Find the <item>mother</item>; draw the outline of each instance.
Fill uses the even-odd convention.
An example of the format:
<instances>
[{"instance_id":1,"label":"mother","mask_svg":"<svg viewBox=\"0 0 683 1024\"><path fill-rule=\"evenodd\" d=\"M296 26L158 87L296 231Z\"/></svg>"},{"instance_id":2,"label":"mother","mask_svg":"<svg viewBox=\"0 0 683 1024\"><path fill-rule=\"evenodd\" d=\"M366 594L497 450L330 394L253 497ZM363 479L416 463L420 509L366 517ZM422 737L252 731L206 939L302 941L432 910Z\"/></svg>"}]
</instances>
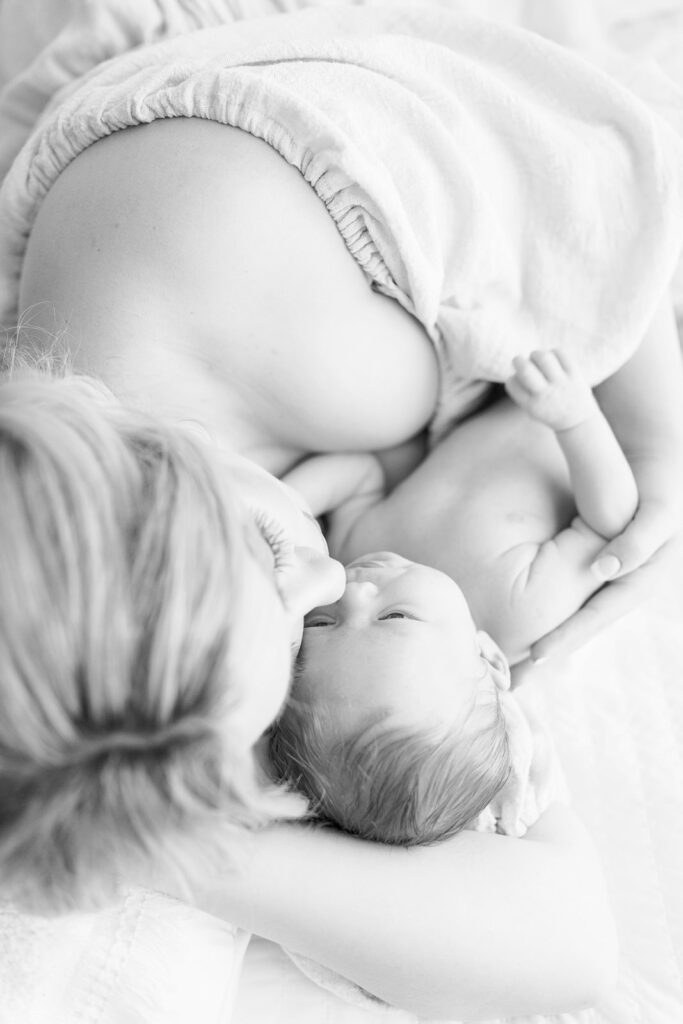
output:
<instances>
[{"instance_id":1,"label":"mother","mask_svg":"<svg viewBox=\"0 0 683 1024\"><path fill-rule=\"evenodd\" d=\"M184 48L149 51L103 69L40 131L6 183L4 214L21 276L20 310L31 310L31 322L52 334L65 329L79 365L102 377L129 402L181 420L201 421L218 444L279 476L312 450L379 449L404 464L405 445L428 425L442 380L433 345L454 322L473 353L490 330L500 337L506 324L518 344L525 324L551 332L550 346L569 323L568 340L587 333L585 314L591 322L593 343L605 321L620 341L609 368L593 369L596 382L617 366L640 340L622 336L626 321L637 336L652 315L676 247L665 205L647 212L653 230L631 237L622 252L647 245L641 282L631 279L621 315L612 322L612 300L583 306L574 323L545 318L515 291L492 292L484 248L460 263L442 255L440 235L480 229L459 215L446 223L446 206L423 218L427 233L414 243L408 230L397 247L385 235L384 213L406 226L401 204L381 203L369 181L361 202L347 167L316 163L316 151L296 142L313 124L320 140L354 130L354 116L342 123L310 106L286 106L284 85L269 81L281 64L296 79L320 60L320 35L332 30L323 18L252 28L220 43L245 73L227 84L206 55L207 37L197 55ZM430 1017L509 1014L565 1008L591 1001L611 962L611 934L592 854L570 813L554 809L519 843L469 833L440 848L403 853L365 845L339 836L279 826L252 838L250 860L197 899L237 923L313 957L388 1000ZM669 323L601 386L600 395L636 468L643 497L643 549L630 560L621 555L624 571L646 558L671 533L675 513L661 497L677 452L673 427L638 384L643 368L659 382L671 380L676 355ZM347 27L335 16L333 31L352 36L374 31L385 16L391 32L440 37L447 22L374 14L368 22L356 11ZM415 276L424 239L439 250L439 276L456 275L449 302L439 290L434 321L428 322L429 282L434 276L429 249L424 277ZM278 140L257 124L277 99L291 118ZM352 69L360 64L356 45L349 56L332 43L334 63ZM27 166L30 197L19 212L16 201ZM426 52L416 44L415 59L427 63L435 54L432 42ZM429 183L447 182L454 167L447 163ZM139 74L142 88L129 103L130 76ZM620 551L636 543L641 526L636 523ZM302 170L316 191L275 150L276 146ZM162 76L151 89L143 79L151 68ZM288 41L295 29L305 41L302 52ZM216 113L223 85L227 88L223 119ZM498 234L490 248L510 257ZM538 45L517 41L535 61ZM486 298L498 316L480 316ZM632 199L642 209L644 196L635 184ZM545 70L560 58L540 53ZM493 56L500 55L501 37L494 33ZM29 230L28 248L13 243ZM615 117L623 101L609 96ZM572 68L586 86L588 71ZM301 87L313 98L317 82ZM384 144L383 173L392 146ZM648 520L648 504L662 511ZM546 255L535 252L540 272ZM193 108L203 98L211 109Z\"/></svg>"}]
</instances>

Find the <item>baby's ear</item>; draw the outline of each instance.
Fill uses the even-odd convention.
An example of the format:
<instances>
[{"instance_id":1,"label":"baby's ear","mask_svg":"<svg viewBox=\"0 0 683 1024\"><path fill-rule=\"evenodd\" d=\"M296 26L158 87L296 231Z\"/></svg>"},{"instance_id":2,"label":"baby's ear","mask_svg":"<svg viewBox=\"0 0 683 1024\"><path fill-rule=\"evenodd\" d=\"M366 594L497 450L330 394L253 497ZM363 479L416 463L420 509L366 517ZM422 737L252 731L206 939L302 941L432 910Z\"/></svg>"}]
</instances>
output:
<instances>
[{"instance_id":1,"label":"baby's ear","mask_svg":"<svg viewBox=\"0 0 683 1024\"><path fill-rule=\"evenodd\" d=\"M484 630L477 630L477 638L481 656L488 663L492 677L500 690L509 690L511 678L509 665L503 653L493 639Z\"/></svg>"}]
</instances>

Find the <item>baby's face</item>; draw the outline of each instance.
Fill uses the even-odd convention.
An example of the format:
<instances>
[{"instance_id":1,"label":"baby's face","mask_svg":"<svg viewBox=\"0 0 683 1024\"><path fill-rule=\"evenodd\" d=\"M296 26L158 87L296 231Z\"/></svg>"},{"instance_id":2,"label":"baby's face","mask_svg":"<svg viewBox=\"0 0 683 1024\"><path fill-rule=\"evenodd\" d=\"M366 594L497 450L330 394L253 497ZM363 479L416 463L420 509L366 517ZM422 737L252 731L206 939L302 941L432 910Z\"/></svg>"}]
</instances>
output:
<instances>
[{"instance_id":1,"label":"baby's face","mask_svg":"<svg viewBox=\"0 0 683 1024\"><path fill-rule=\"evenodd\" d=\"M333 604L312 610L304 620L304 635L296 693L302 700L323 702L343 734L351 733L374 710L388 707L403 725L440 725L445 729L457 722L474 700L478 687L488 678L487 667L481 656L478 635L463 594L450 576L390 553L365 555L346 567L347 586L342 597Z\"/></svg>"}]
</instances>

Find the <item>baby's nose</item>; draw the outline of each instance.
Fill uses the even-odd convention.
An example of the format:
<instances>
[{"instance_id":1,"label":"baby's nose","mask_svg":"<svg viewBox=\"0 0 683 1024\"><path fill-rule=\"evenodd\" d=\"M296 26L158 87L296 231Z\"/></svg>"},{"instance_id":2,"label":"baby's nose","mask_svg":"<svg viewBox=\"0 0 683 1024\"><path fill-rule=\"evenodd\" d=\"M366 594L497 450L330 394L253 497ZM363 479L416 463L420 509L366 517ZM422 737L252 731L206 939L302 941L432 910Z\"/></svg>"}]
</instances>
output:
<instances>
[{"instance_id":1,"label":"baby's nose","mask_svg":"<svg viewBox=\"0 0 683 1024\"><path fill-rule=\"evenodd\" d=\"M339 602L343 610L348 612L363 608L372 603L378 592L378 588L376 584L368 580L360 581L347 580L346 588Z\"/></svg>"}]
</instances>

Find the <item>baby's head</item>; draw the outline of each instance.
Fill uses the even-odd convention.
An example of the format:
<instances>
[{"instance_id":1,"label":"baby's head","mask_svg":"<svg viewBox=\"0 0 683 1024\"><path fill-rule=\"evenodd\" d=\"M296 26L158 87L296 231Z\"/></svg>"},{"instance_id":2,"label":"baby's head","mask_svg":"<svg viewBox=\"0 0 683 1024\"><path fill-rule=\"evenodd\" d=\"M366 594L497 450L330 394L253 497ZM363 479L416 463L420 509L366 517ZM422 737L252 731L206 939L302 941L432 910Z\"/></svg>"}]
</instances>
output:
<instances>
[{"instance_id":1,"label":"baby's head","mask_svg":"<svg viewBox=\"0 0 683 1024\"><path fill-rule=\"evenodd\" d=\"M434 842L449 837L471 824L504 785L510 772L510 751L500 692L509 686L509 669L501 652L488 635L476 629L463 594L453 580L441 572L385 552L360 558L347 566L347 588L337 603L312 611L305 620L304 638L289 699L272 735L271 750L275 770L308 797L317 815L362 838L407 846Z\"/></svg>"}]
</instances>

